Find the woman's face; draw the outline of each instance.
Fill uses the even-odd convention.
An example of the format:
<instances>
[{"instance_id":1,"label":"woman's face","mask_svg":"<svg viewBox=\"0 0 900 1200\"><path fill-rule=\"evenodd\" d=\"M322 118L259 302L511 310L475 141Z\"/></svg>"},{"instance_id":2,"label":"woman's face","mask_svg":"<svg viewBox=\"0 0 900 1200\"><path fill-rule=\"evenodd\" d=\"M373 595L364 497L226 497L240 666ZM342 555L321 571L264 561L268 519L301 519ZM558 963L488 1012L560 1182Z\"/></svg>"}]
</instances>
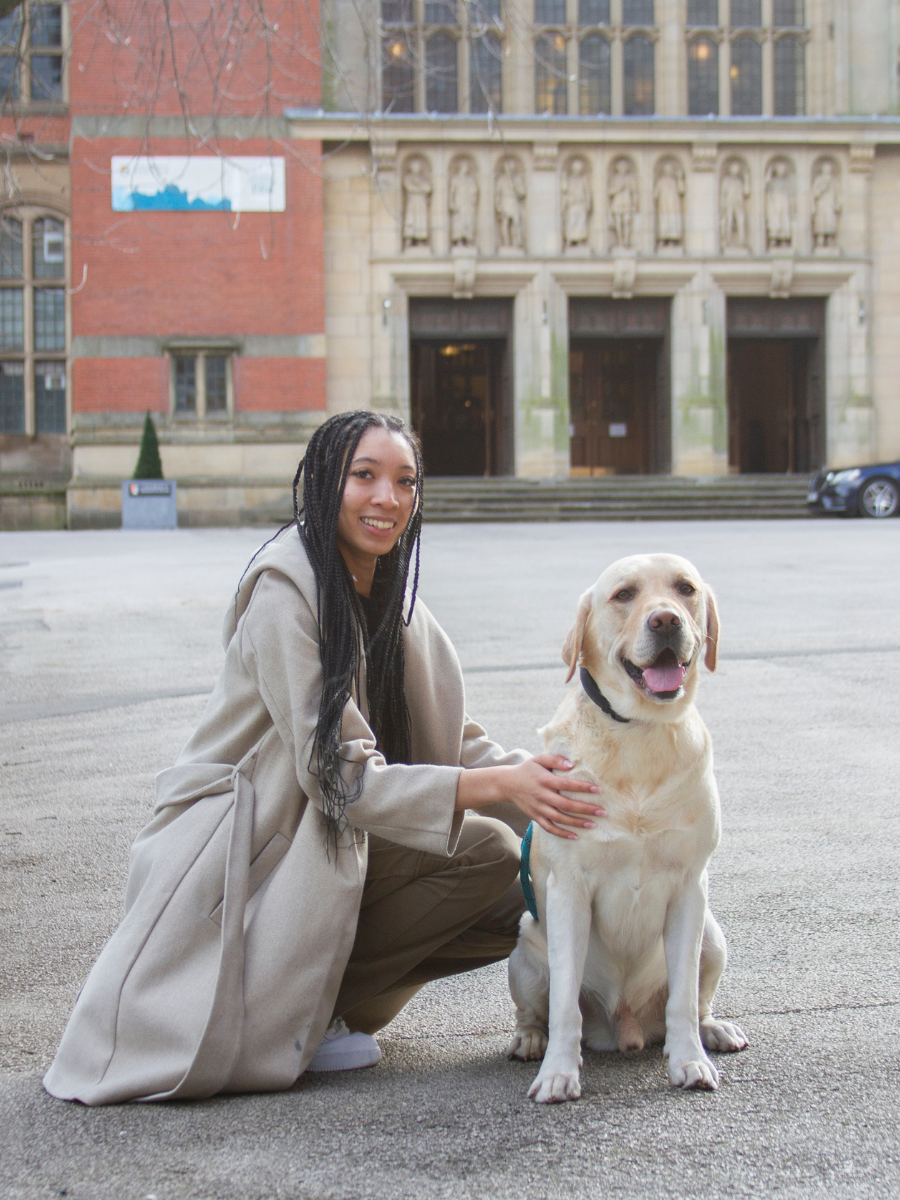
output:
<instances>
[{"instance_id":1,"label":"woman's face","mask_svg":"<svg viewBox=\"0 0 900 1200\"><path fill-rule=\"evenodd\" d=\"M338 547L351 573L356 577L358 585L366 581L370 584L377 557L390 551L401 537L412 515L417 481L415 461L410 445L401 434L376 427L365 433L356 447L348 473L337 528Z\"/></svg>"}]
</instances>

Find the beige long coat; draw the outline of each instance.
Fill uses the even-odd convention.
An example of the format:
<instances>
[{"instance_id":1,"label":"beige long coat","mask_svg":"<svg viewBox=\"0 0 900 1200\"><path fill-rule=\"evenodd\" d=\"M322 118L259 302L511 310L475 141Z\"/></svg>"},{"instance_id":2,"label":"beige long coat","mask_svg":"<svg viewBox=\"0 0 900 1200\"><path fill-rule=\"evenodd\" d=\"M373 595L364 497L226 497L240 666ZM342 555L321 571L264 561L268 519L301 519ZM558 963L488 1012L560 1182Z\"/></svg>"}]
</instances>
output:
<instances>
[{"instance_id":1,"label":"beige long coat","mask_svg":"<svg viewBox=\"0 0 900 1200\"><path fill-rule=\"evenodd\" d=\"M411 716L413 765L387 765L378 751L358 697L346 703L342 755L351 770L362 770L362 791L348 813L351 823L337 854L326 854L326 828L309 762L321 687L314 575L294 527L263 549L242 581L225 625L226 663L198 728L173 767L158 775L156 814L132 847L124 918L87 977L44 1085L52 1095L93 1105L137 1099L152 1100L288 1088L301 1075L324 1032L352 946L367 863L367 832L430 853L450 855L458 837L462 815L454 811L459 769L523 761L524 752L505 753L465 716L462 674L452 645L420 600L404 637L406 695Z\"/></svg>"}]
</instances>

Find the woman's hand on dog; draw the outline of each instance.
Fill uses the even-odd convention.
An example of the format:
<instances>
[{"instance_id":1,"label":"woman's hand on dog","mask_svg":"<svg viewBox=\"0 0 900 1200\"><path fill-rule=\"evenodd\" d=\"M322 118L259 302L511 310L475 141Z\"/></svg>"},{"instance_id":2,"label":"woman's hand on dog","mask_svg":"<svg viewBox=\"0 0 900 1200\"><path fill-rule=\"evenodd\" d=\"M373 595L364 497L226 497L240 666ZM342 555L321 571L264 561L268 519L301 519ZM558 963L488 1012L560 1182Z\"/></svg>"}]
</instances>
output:
<instances>
[{"instance_id":1,"label":"woman's hand on dog","mask_svg":"<svg viewBox=\"0 0 900 1200\"><path fill-rule=\"evenodd\" d=\"M561 793L581 792L596 795L603 789L595 783L554 773L571 771L573 764L562 756L544 753L516 766L465 769L460 774L457 791L456 810L481 808L494 803L511 802L544 830L562 838L575 839L577 835L570 828L594 828L595 820L587 819L606 816L606 810L587 798L583 801Z\"/></svg>"}]
</instances>

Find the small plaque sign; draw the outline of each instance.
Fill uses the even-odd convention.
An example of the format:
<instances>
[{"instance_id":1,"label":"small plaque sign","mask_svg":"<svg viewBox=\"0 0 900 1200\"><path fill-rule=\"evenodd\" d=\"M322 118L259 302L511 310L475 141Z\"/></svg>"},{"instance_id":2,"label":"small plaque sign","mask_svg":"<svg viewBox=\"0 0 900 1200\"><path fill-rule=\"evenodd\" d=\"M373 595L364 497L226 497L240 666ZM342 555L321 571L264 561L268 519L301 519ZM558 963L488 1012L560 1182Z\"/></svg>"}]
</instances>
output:
<instances>
[{"instance_id":1,"label":"small plaque sign","mask_svg":"<svg viewBox=\"0 0 900 1200\"><path fill-rule=\"evenodd\" d=\"M130 496L167 496L171 495L172 489L172 482L156 480L131 481L128 486Z\"/></svg>"},{"instance_id":2,"label":"small plaque sign","mask_svg":"<svg viewBox=\"0 0 900 1200\"><path fill-rule=\"evenodd\" d=\"M627 423L611 423L609 426L609 438L623 438L627 437Z\"/></svg>"}]
</instances>

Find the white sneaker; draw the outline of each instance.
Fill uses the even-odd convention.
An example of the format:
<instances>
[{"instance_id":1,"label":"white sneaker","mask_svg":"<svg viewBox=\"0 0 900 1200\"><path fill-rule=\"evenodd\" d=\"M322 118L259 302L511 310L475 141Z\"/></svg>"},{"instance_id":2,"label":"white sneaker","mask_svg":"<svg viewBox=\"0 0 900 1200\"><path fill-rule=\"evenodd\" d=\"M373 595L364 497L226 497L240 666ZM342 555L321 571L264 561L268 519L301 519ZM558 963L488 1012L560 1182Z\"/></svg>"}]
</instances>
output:
<instances>
[{"instance_id":1,"label":"white sneaker","mask_svg":"<svg viewBox=\"0 0 900 1200\"><path fill-rule=\"evenodd\" d=\"M380 1061L381 1053L377 1041L370 1035L361 1032L351 1033L342 1018L338 1017L330 1023L320 1044L306 1070L312 1072L327 1072L359 1069L374 1066Z\"/></svg>"}]
</instances>

